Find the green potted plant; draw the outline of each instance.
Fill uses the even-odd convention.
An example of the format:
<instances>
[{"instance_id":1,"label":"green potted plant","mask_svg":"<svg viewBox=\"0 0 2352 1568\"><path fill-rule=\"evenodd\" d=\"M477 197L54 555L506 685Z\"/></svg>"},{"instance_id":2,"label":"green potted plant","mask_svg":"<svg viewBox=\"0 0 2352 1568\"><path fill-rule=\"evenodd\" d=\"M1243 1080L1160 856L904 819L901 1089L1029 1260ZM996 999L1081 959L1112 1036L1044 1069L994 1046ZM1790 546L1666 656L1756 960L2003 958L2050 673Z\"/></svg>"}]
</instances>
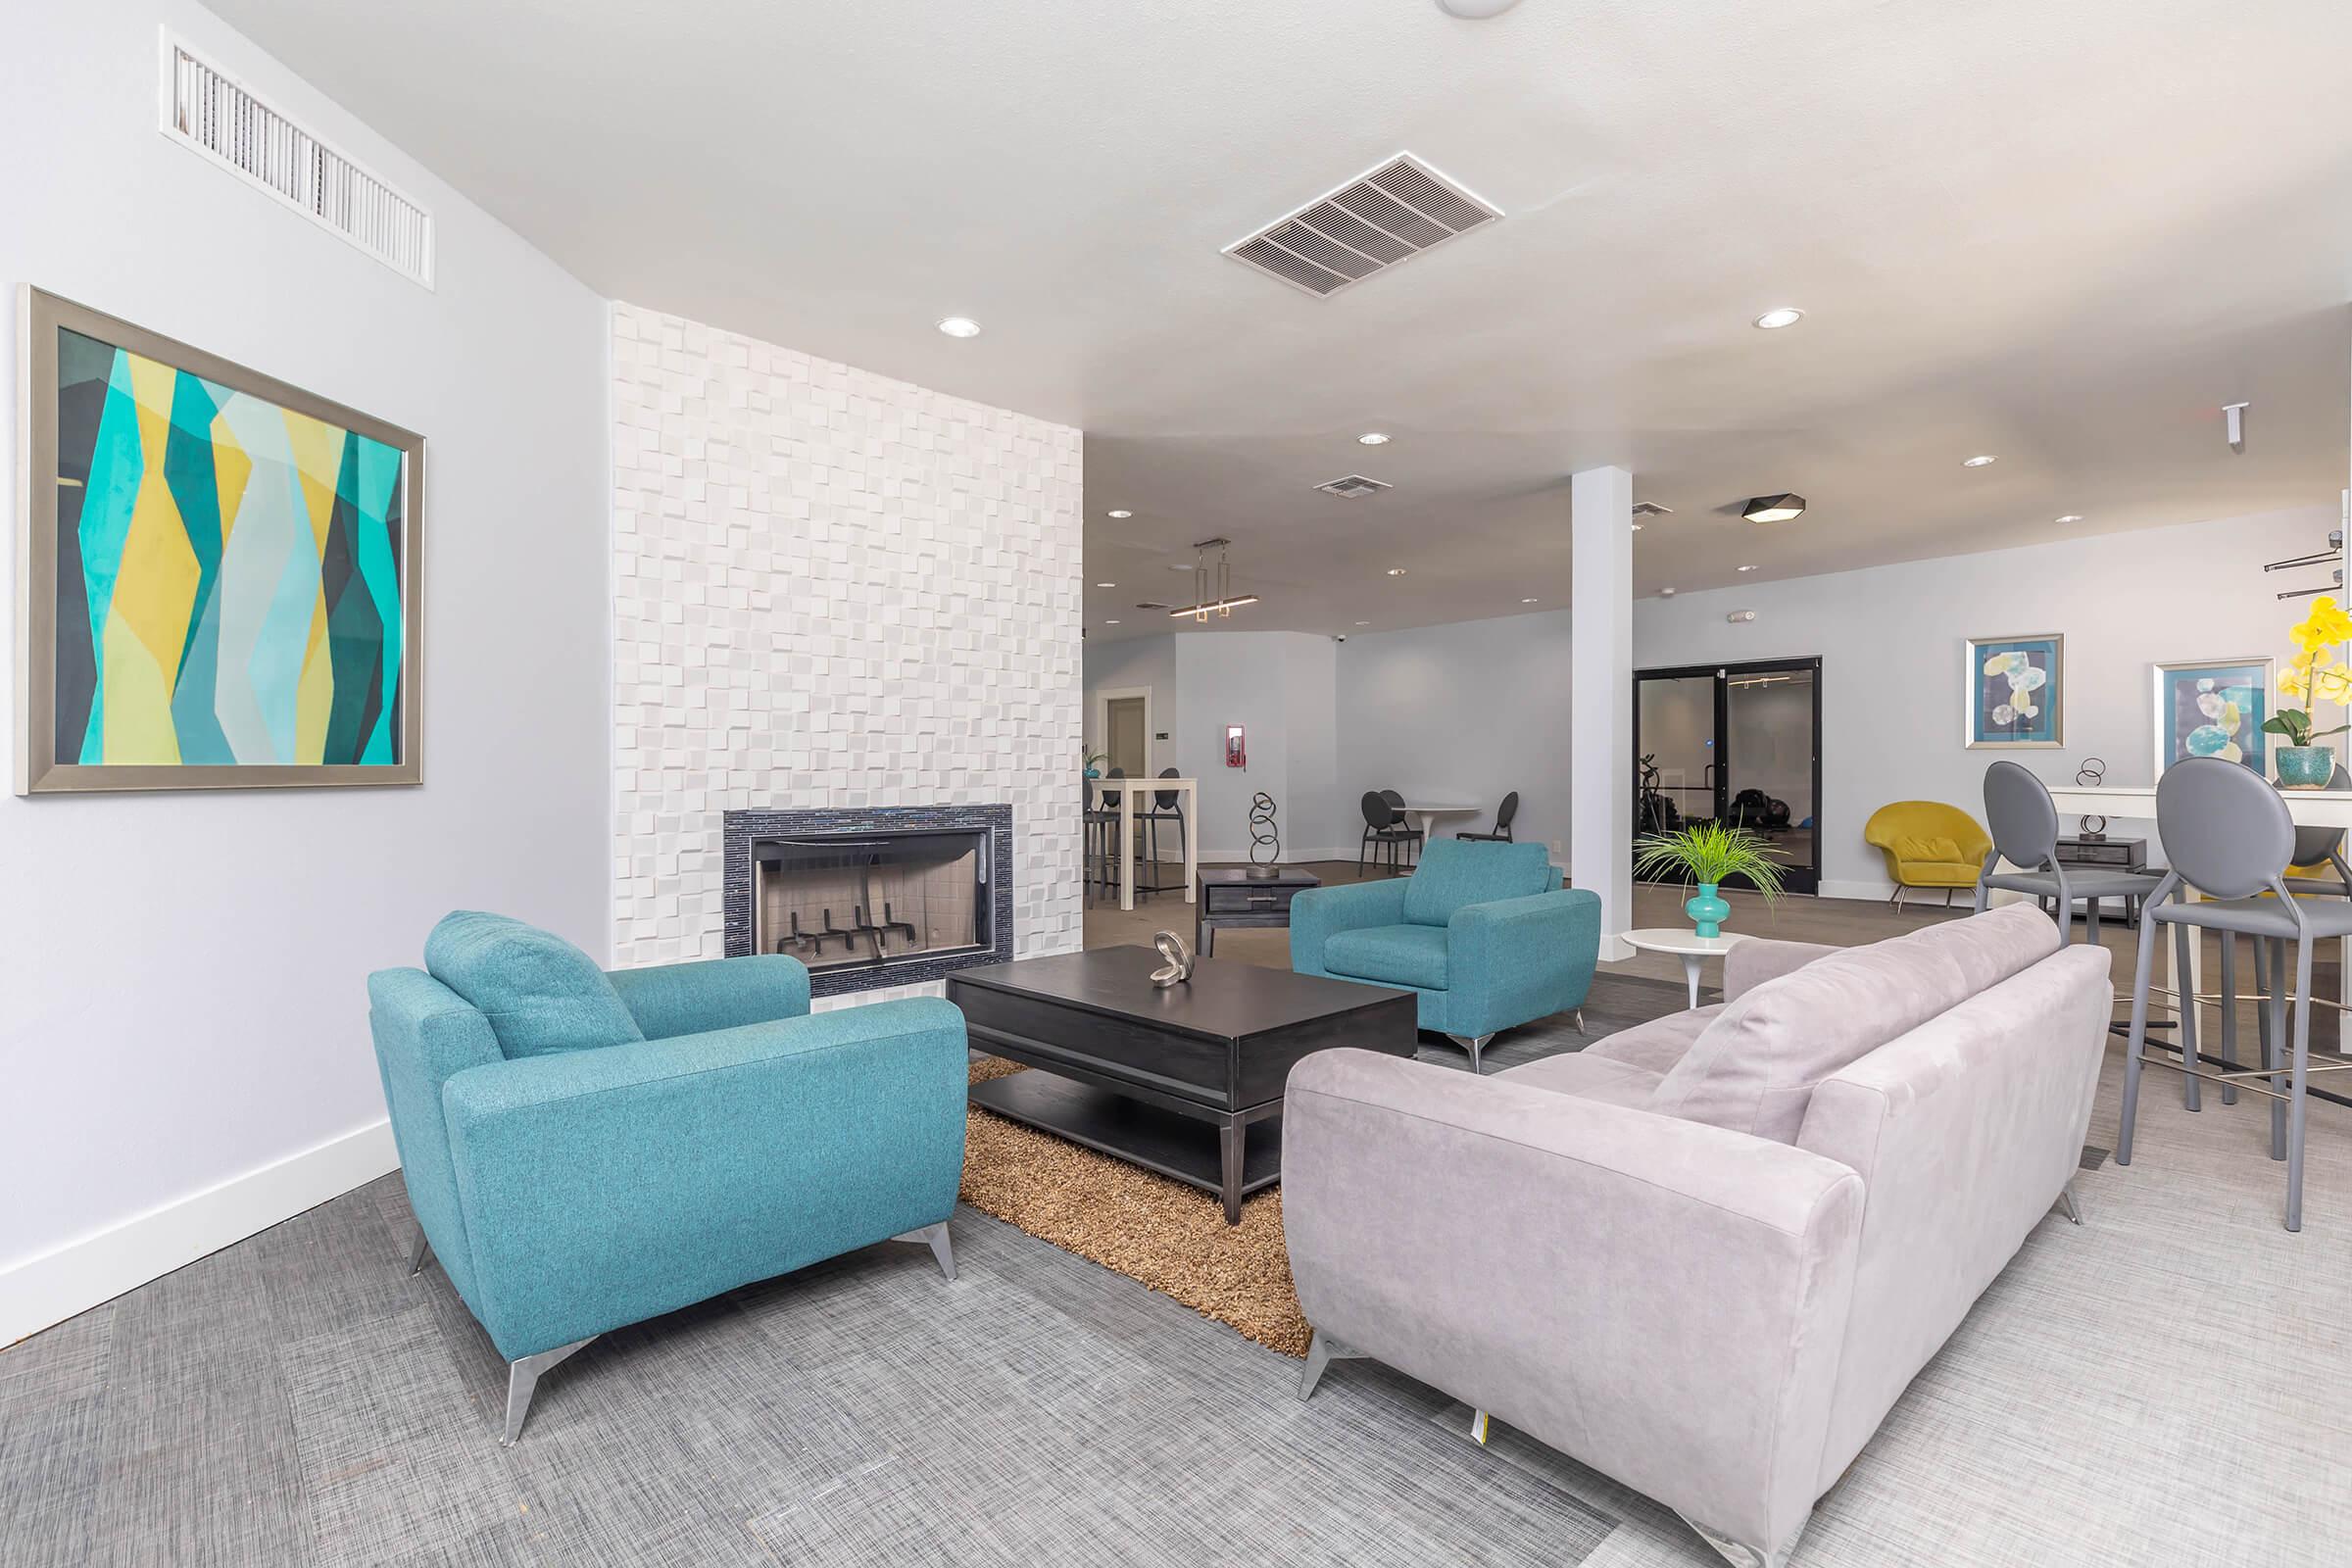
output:
<instances>
[{"instance_id":1,"label":"green potted plant","mask_svg":"<svg viewBox=\"0 0 2352 1568\"><path fill-rule=\"evenodd\" d=\"M1098 779L1102 776L1101 767L1108 759L1108 753L1086 751L1083 756L1083 776L1090 780Z\"/></svg>"},{"instance_id":2,"label":"green potted plant","mask_svg":"<svg viewBox=\"0 0 2352 1568\"><path fill-rule=\"evenodd\" d=\"M2352 619L2329 597L2316 598L2307 616L2289 631L2298 651L2278 683L2280 694L2315 707L2322 700L2352 704L2352 668L2334 663L2334 648L2352 638ZM2261 728L2285 738L2287 744L2274 751L2278 782L2281 788L2323 789L2331 781L2334 765L2333 749L2314 743L2352 728L2352 723L2317 731L2311 708L2281 708Z\"/></svg>"},{"instance_id":3,"label":"green potted plant","mask_svg":"<svg viewBox=\"0 0 2352 1568\"><path fill-rule=\"evenodd\" d=\"M1712 939L1721 935L1721 923L1730 913L1730 905L1719 896L1719 885L1726 876L1743 875L1771 901L1782 892L1781 852L1757 832L1710 820L1693 823L1672 831L1646 835L1635 841L1637 876L1678 872L1697 884L1698 894L1686 904L1686 912L1693 921L1697 937Z\"/></svg>"}]
</instances>

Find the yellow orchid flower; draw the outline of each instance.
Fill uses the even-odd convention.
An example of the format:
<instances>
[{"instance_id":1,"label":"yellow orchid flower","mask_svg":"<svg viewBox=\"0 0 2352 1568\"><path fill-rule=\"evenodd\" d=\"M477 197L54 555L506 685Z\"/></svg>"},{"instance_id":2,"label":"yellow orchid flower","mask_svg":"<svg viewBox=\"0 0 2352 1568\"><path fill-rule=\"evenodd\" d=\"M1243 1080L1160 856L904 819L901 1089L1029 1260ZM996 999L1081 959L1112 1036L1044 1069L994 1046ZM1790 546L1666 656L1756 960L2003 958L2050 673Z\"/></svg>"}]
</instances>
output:
<instances>
[{"instance_id":1,"label":"yellow orchid flower","mask_svg":"<svg viewBox=\"0 0 2352 1568\"><path fill-rule=\"evenodd\" d=\"M2291 629L2290 635L2298 647L2310 652L2352 641L2352 617L2329 597L2315 599L2305 619Z\"/></svg>"},{"instance_id":2,"label":"yellow orchid flower","mask_svg":"<svg viewBox=\"0 0 2352 1568\"><path fill-rule=\"evenodd\" d=\"M2311 670L2298 660L2278 678L2278 690L2281 696L2301 702L2310 702L2313 682Z\"/></svg>"}]
</instances>

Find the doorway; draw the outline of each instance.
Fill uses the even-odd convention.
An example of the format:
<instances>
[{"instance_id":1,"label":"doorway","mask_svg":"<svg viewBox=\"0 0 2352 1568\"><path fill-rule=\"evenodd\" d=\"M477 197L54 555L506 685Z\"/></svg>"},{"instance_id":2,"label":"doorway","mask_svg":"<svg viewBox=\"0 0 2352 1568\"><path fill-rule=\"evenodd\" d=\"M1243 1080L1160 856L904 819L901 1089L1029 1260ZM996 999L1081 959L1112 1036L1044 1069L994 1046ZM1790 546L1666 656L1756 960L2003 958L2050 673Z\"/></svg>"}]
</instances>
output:
<instances>
[{"instance_id":1,"label":"doorway","mask_svg":"<svg viewBox=\"0 0 2352 1568\"><path fill-rule=\"evenodd\" d=\"M1111 698L1106 705L1106 736L1104 748L1110 766L1122 770L1125 777L1138 778L1150 776L1148 739L1148 699L1140 697Z\"/></svg>"},{"instance_id":2,"label":"doorway","mask_svg":"<svg viewBox=\"0 0 2352 1568\"><path fill-rule=\"evenodd\" d=\"M1817 658L1646 669L1635 675L1636 834L1657 833L1705 819L1746 828L1763 836L1780 854L1788 892L1817 893L1820 878L1822 736L1821 660ZM1746 878L1734 878L1727 885L1746 888Z\"/></svg>"}]
</instances>

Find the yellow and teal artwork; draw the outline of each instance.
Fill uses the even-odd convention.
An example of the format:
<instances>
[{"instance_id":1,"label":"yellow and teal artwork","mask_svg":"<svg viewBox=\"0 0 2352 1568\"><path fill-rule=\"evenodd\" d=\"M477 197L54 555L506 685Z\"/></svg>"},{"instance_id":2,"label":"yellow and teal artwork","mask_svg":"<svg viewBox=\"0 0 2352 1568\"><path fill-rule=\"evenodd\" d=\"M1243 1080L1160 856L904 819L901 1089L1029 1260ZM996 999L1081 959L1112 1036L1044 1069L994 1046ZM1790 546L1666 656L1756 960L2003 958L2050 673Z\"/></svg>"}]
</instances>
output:
<instances>
[{"instance_id":1,"label":"yellow and teal artwork","mask_svg":"<svg viewBox=\"0 0 2352 1568\"><path fill-rule=\"evenodd\" d=\"M2267 777L2267 740L2262 726L2269 720L2274 662L2268 657L2184 663L2162 663L2155 665L2155 770L2159 776L2174 763L2190 757L2211 757L2246 764Z\"/></svg>"},{"instance_id":2,"label":"yellow and teal artwork","mask_svg":"<svg viewBox=\"0 0 2352 1568\"><path fill-rule=\"evenodd\" d=\"M419 782L416 698L416 495L422 442L411 434L36 290L29 295L32 410L29 636L30 703L21 749L20 791Z\"/></svg>"},{"instance_id":3,"label":"yellow and teal artwork","mask_svg":"<svg viewBox=\"0 0 2352 1568\"><path fill-rule=\"evenodd\" d=\"M2060 745L2063 691L2063 635L2054 634L2021 637L1970 639L1965 645L1966 694L1965 745L1972 748L2052 748Z\"/></svg>"}]
</instances>

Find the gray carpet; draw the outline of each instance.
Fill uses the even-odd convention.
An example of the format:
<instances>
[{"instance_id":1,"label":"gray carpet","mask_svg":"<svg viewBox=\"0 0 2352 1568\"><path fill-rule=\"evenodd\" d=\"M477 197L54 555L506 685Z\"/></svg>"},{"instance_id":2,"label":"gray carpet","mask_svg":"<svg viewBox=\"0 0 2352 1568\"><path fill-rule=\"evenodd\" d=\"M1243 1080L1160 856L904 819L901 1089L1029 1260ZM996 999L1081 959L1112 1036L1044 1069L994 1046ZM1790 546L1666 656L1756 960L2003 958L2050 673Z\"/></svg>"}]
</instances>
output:
<instances>
[{"instance_id":1,"label":"gray carpet","mask_svg":"<svg viewBox=\"0 0 2352 1568\"><path fill-rule=\"evenodd\" d=\"M1370 1362L1339 1363L1307 1405L1292 1396L1298 1366L1134 1283L968 1210L954 1222L961 1279L945 1285L921 1249L885 1245L604 1339L548 1377L521 1446L496 1446L504 1368L436 1267L406 1277L407 1211L397 1177L376 1182L0 1353L0 1555L16 1564L933 1564L1484 1563L1704 1568L1717 1560L1662 1509L1508 1429L1483 1450L1466 1440L1467 1410ZM2315 1106L2306 1232L2287 1237L2259 1105L2182 1112L2170 1075L2153 1078L2133 1166L2084 1160L2085 1228L2046 1221L1817 1513L1795 1562L1848 1568L1908 1564L2314 1564L2343 1560L2337 1519L2351 1489L2352 1114ZM1680 1004L1679 986L1608 976L1586 1010L1594 1034ZM1577 1043L1563 1019L1495 1042L1503 1064ZM2120 1059L2112 1059L2090 1142L2111 1149ZM1464 1064L1461 1052L1424 1041L1424 1058Z\"/></svg>"}]
</instances>

